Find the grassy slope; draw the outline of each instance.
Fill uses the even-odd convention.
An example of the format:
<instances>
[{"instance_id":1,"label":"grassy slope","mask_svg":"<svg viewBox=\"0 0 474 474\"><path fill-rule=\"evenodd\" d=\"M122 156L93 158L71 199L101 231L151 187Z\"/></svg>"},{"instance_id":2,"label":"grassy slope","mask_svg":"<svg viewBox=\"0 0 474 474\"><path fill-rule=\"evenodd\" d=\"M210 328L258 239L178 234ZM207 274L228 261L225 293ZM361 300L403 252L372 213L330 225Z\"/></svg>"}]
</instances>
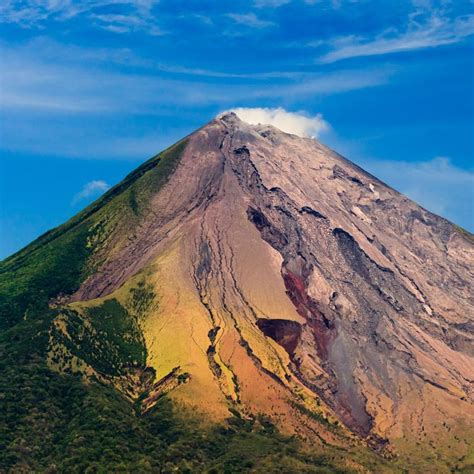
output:
<instances>
[{"instance_id":1,"label":"grassy slope","mask_svg":"<svg viewBox=\"0 0 474 474\"><path fill-rule=\"evenodd\" d=\"M226 427L201 427L190 417L177 416L172 405L165 396L150 413L143 416L137 414L133 405L112 388L92 381L86 385L79 376L59 374L50 370L45 364L44 357L48 342L49 315L45 314L33 321L23 321L0 335L0 368L2 375L0 379L0 393L2 404L0 415L0 471L97 472L156 472L160 470L171 472L178 468L180 472L233 472L252 468L262 472L275 472L284 465L286 472L335 472L331 460L323 456L312 456L300 451L297 441L279 435L271 424L262 419L246 421L233 417Z\"/></svg>"},{"instance_id":2,"label":"grassy slope","mask_svg":"<svg viewBox=\"0 0 474 474\"><path fill-rule=\"evenodd\" d=\"M55 327L51 332L54 342L67 348L69 354L79 358L98 372L107 376L120 376L130 367L139 367L144 369L146 365L146 350L141 332L136 320L115 298L104 300L101 305L90 308L82 314L77 311L66 309L61 312L60 320L64 323L66 335ZM63 365L61 360L52 360L53 364Z\"/></svg>"},{"instance_id":3,"label":"grassy slope","mask_svg":"<svg viewBox=\"0 0 474 474\"><path fill-rule=\"evenodd\" d=\"M121 228L124 224L133 225L145 212L151 194L160 188L174 169L187 142L183 141L147 161L95 202L64 224L44 234L22 250L0 263L0 329L5 329L15 324L24 317L32 317L46 308L50 299L62 293L69 294L77 290L80 284L95 267L94 252L104 246L112 233L120 234Z\"/></svg>"},{"instance_id":4,"label":"grassy slope","mask_svg":"<svg viewBox=\"0 0 474 474\"><path fill-rule=\"evenodd\" d=\"M146 416L138 415L133 405L112 388L94 381L85 384L79 375L55 373L45 364L51 323L62 311L47 304L52 298L75 291L96 265L94 259L97 249L107 245L108 234L120 231L122 222L133 222L145 213L149 196L161 186L175 167L185 144L181 143L144 164L101 198L65 224L45 234L21 251L0 263L0 399L2 406L0 413L0 471L73 472L148 471L215 472L232 472L252 469L264 472L335 472L330 460L309 455L300 450L297 441L280 436L271 424L262 419L245 421L233 416L226 427L200 427L191 419L176 415L170 402L165 398ZM104 337L104 354L112 348L114 359L101 358L100 353L82 354L105 371L121 368L121 357L131 358L134 364L143 364L144 352L137 335L128 346L113 331L135 331L119 304L111 300L98 308L90 310L89 316L95 321L95 329ZM72 317L73 330L83 337L79 318ZM105 318L112 318L114 330Z\"/></svg>"}]
</instances>

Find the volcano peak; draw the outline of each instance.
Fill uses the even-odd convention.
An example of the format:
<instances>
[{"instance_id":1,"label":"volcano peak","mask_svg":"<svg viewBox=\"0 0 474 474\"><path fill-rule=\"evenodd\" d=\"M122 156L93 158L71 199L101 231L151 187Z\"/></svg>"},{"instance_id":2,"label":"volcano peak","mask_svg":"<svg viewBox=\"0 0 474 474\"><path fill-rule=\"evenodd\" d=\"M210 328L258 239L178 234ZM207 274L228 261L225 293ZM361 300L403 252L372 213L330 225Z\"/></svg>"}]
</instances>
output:
<instances>
[{"instance_id":1,"label":"volcano peak","mask_svg":"<svg viewBox=\"0 0 474 474\"><path fill-rule=\"evenodd\" d=\"M140 413L150 413L163 396L215 423L224 423L232 412L242 420L263 414L283 432L297 435L315 445L350 448L359 442L382 452L388 446L403 456L421 455L419 446L437 446L442 454L447 445L458 457L468 450L474 416L473 300L470 291L473 282L474 244L456 226L418 206L344 158L315 141L287 134L269 125L248 125L233 112L227 112L144 164L71 221L49 233L3 264L16 288L37 287L38 276L29 284L18 283L25 273L14 273L24 265L37 271L46 260L52 273L62 271L49 260L77 254L77 267L69 268L73 278L68 286L49 288L43 312L53 307L46 358L50 369L63 374L71 371L110 386L138 405ZM37 301L26 292L8 306L19 322ZM117 322L112 332L102 325L111 320ZM80 249L69 249L77 241Z\"/></svg>"}]
</instances>

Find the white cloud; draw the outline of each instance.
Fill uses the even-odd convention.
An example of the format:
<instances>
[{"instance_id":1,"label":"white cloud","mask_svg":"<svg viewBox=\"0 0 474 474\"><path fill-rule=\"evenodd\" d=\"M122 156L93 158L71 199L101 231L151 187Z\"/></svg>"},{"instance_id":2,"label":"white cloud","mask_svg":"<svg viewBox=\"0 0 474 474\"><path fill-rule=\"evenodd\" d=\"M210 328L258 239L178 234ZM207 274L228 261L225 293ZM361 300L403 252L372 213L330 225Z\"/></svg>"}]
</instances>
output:
<instances>
[{"instance_id":1,"label":"white cloud","mask_svg":"<svg viewBox=\"0 0 474 474\"><path fill-rule=\"evenodd\" d=\"M474 231L474 172L455 166L447 157L436 157L431 160L425 161L414 161L364 160L357 161L359 165L385 182L432 212L443 216L457 223L471 231Z\"/></svg>"},{"instance_id":2,"label":"white cloud","mask_svg":"<svg viewBox=\"0 0 474 474\"><path fill-rule=\"evenodd\" d=\"M151 16L150 11L144 10L146 11L138 11L132 14L90 14L89 18L95 21L96 26L111 32L121 34L141 30L146 30L149 35L158 36L165 33L156 25L152 15Z\"/></svg>"},{"instance_id":3,"label":"white cloud","mask_svg":"<svg viewBox=\"0 0 474 474\"><path fill-rule=\"evenodd\" d=\"M254 3L257 8L266 8L268 7L273 8L277 8L281 6L292 2L294 0L254 0ZM332 1L324 0L304 0L304 3L311 5L315 5L323 2L324 7L327 7L328 2L332 8L337 9L341 8L342 4L344 0L330 0ZM348 3L354 3L359 0L348 0Z\"/></svg>"},{"instance_id":4,"label":"white cloud","mask_svg":"<svg viewBox=\"0 0 474 474\"><path fill-rule=\"evenodd\" d=\"M82 200L87 199L94 196L98 196L110 188L109 184L102 180L94 180L85 184L81 191L74 196L72 200L72 204L75 204Z\"/></svg>"},{"instance_id":5,"label":"white cloud","mask_svg":"<svg viewBox=\"0 0 474 474\"><path fill-rule=\"evenodd\" d=\"M118 72L109 67L111 62L127 65L140 64L140 58L135 58L131 52L125 49L101 49L96 51L74 46L65 46L46 41L34 41L21 46L0 48L3 63L0 105L6 110L20 110L26 113L30 110L52 113L110 114L122 111L128 114L155 114L166 106L175 105L192 107L198 105L213 105L223 108L245 100L260 103L266 100L274 102L283 98L288 101L325 94L339 93L385 84L393 72L392 68L373 68L365 70L344 70L325 73L295 75L291 72L249 73L243 75L165 66L152 62L145 62L146 72L138 72L133 68L125 68ZM216 84L208 81L190 81L185 77L177 79L161 74L156 74L156 70L177 73L221 77L233 77L247 79L241 82L225 81ZM275 78L280 80L267 84L261 84L262 78Z\"/></svg>"},{"instance_id":6,"label":"white cloud","mask_svg":"<svg viewBox=\"0 0 474 474\"><path fill-rule=\"evenodd\" d=\"M237 73L235 81L189 79L185 74L222 77L234 76L231 72L221 73L211 71L175 68L138 56L126 48L98 49L59 44L50 40L38 39L18 46L0 45L0 55L2 59L2 92L0 96L0 106L2 117L2 131L1 150L16 151L76 158L113 159L136 159L158 150L193 130L183 127L167 127L169 115L175 116L177 110L187 117L208 116L219 110L229 109L236 104L255 105L287 104L300 103L306 99L371 87L386 83L395 70L383 66L364 70L344 70L325 73L259 72L248 71L242 79ZM146 117L149 128L137 130L130 122L130 117ZM111 67L111 62L125 65L119 69ZM262 77L277 78L262 84ZM77 143L88 143L86 150ZM119 129L128 131L125 135L118 133ZM191 126L201 125L196 119ZM157 74L157 70L170 72Z\"/></svg>"},{"instance_id":7,"label":"white cloud","mask_svg":"<svg viewBox=\"0 0 474 474\"><path fill-rule=\"evenodd\" d=\"M450 19L436 12L432 14L425 21L418 19L422 13L416 11L410 15L406 31L402 32L389 29L372 39L353 35L335 38L330 42L331 50L318 60L324 63L330 63L349 58L380 55L434 47L457 43L474 34L474 15L466 15ZM320 46L321 42L316 42L314 46Z\"/></svg>"},{"instance_id":8,"label":"white cloud","mask_svg":"<svg viewBox=\"0 0 474 474\"><path fill-rule=\"evenodd\" d=\"M232 109L238 116L242 120L251 124L265 124L272 125L285 132L305 137L317 137L323 132L329 130L329 124L323 118L321 114L314 116L309 116L303 113L289 112L279 106L278 108L238 108Z\"/></svg>"},{"instance_id":9,"label":"white cloud","mask_svg":"<svg viewBox=\"0 0 474 474\"><path fill-rule=\"evenodd\" d=\"M269 85L263 89L252 91L248 97L264 98L266 97L273 98L283 98L310 97L317 95L339 93L376 86L387 83L391 75L395 72L395 68L385 66L382 68L373 68L361 70L340 70L323 74L312 74L310 78L301 81L279 85Z\"/></svg>"},{"instance_id":10,"label":"white cloud","mask_svg":"<svg viewBox=\"0 0 474 474\"><path fill-rule=\"evenodd\" d=\"M254 5L258 8L276 8L289 3L293 0L254 0Z\"/></svg>"},{"instance_id":11,"label":"white cloud","mask_svg":"<svg viewBox=\"0 0 474 474\"><path fill-rule=\"evenodd\" d=\"M259 29L268 27L276 25L273 21L262 20L257 17L255 13L240 14L238 13L230 13L226 15L233 20L237 24L246 26L251 28L255 28Z\"/></svg>"},{"instance_id":12,"label":"white cloud","mask_svg":"<svg viewBox=\"0 0 474 474\"><path fill-rule=\"evenodd\" d=\"M17 24L25 28L44 28L46 20L65 21L81 16L87 18L91 24L98 28L107 30L116 33L127 33L132 31L141 30L153 35L163 34L156 24L156 18L152 10L159 0L84 0L78 3L71 0L5 0L0 7L0 22ZM112 7L121 9L125 13L117 14L96 14L105 7Z\"/></svg>"}]
</instances>

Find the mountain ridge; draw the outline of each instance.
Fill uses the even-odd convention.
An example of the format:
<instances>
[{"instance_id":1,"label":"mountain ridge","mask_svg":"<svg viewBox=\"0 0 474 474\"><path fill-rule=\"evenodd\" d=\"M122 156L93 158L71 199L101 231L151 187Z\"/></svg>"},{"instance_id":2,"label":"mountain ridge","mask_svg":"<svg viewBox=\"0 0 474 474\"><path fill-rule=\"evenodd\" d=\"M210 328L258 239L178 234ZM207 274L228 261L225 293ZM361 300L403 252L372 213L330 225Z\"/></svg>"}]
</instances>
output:
<instances>
[{"instance_id":1,"label":"mountain ridge","mask_svg":"<svg viewBox=\"0 0 474 474\"><path fill-rule=\"evenodd\" d=\"M0 312L12 320L12 307L24 321L28 311L38 312L38 299L30 288L38 285L44 312L52 312L48 325L47 362L50 369L61 374L73 373L111 387L138 405L142 414L151 413L164 397L215 423L225 423L230 411L247 420L263 413L278 429L306 440L319 449L352 449L362 443L390 456L399 455L408 464L423 466L435 459L443 469L464 457L472 444L472 342L473 301L468 289L473 276L468 264L473 258L472 242L447 220L431 214L346 159L313 140L290 135L266 125L250 126L233 114L222 115L147 162L63 227L37 239L33 253L18 253L2 262L0 277L11 274L16 288L0 280L0 294L14 301ZM71 267L72 281L63 289L42 289L45 278L63 271L62 259L48 267L44 256L71 254L56 249L77 238L79 242L78 264ZM17 280L29 268L46 268L38 277ZM7 326L15 327L19 320L14 318Z\"/></svg>"}]
</instances>

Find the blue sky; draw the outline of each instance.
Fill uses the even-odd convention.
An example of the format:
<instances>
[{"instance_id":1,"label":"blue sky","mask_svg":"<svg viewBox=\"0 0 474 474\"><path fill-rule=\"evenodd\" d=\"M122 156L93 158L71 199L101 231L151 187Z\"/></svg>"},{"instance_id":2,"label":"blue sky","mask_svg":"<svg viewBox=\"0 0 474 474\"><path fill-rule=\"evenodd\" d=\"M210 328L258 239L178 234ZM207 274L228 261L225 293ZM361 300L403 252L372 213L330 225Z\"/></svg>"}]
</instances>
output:
<instances>
[{"instance_id":1,"label":"blue sky","mask_svg":"<svg viewBox=\"0 0 474 474\"><path fill-rule=\"evenodd\" d=\"M116 0L87 0L80 2L64 0L4 0L1 7L0 178L0 258L6 257L48 229L63 222L146 159L225 110L236 107L257 108L281 108L324 120L326 130L320 130L319 139L431 210L474 232L474 18L472 1L422 0L248 0L244 1Z\"/></svg>"}]
</instances>

